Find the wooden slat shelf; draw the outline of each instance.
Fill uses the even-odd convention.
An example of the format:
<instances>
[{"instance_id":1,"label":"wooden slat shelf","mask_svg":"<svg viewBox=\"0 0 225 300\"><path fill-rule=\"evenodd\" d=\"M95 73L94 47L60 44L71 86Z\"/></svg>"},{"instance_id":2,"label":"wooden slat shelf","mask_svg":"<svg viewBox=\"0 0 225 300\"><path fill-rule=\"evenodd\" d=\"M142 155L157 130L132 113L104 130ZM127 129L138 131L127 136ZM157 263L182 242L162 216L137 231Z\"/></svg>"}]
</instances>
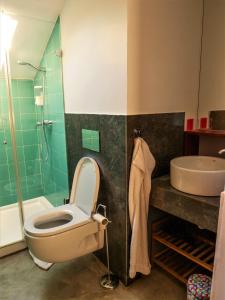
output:
<instances>
[{"instance_id":1,"label":"wooden slat shelf","mask_svg":"<svg viewBox=\"0 0 225 300\"><path fill-rule=\"evenodd\" d=\"M210 137L211 139L216 138L221 138L221 139L225 137L225 130L221 130L201 129L197 129L195 130L189 131L185 131L184 140L184 155L199 155L200 139L206 137Z\"/></svg>"},{"instance_id":2,"label":"wooden slat shelf","mask_svg":"<svg viewBox=\"0 0 225 300\"><path fill-rule=\"evenodd\" d=\"M212 275L215 250L215 235L207 231L201 230L192 224L175 217L170 216L153 222L152 227L152 236L153 244L152 261L168 272L181 282L186 284L189 276L194 273L203 273L208 275Z\"/></svg>"},{"instance_id":3,"label":"wooden slat shelf","mask_svg":"<svg viewBox=\"0 0 225 300\"><path fill-rule=\"evenodd\" d=\"M198 129L190 131L185 131L186 134L191 135L196 135L200 136L201 135L214 136L221 137L225 137L225 130L220 130L204 129Z\"/></svg>"},{"instance_id":4,"label":"wooden slat shelf","mask_svg":"<svg viewBox=\"0 0 225 300\"><path fill-rule=\"evenodd\" d=\"M157 241L176 252L197 264L209 271L213 272L213 261L215 249L215 247L206 242L201 241L197 241L194 245L189 242L182 239L178 237L173 236L163 231L159 231L155 233L153 233L153 239Z\"/></svg>"},{"instance_id":5,"label":"wooden slat shelf","mask_svg":"<svg viewBox=\"0 0 225 300\"><path fill-rule=\"evenodd\" d=\"M189 276L195 272L202 272L203 270L200 266L191 261L179 254L168 248L167 248L160 252L155 255L154 255L153 259L154 263L161 267L163 269L168 272L178 280L185 284L186 284Z\"/></svg>"}]
</instances>

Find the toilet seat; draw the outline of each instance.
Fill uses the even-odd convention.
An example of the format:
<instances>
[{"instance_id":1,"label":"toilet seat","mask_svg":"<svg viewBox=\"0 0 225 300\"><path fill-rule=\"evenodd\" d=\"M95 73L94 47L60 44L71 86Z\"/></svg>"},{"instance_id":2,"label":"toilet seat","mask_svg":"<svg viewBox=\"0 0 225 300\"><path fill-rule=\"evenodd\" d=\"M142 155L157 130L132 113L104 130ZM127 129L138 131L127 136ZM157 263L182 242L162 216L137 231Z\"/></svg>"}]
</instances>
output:
<instances>
[{"instance_id":1,"label":"toilet seat","mask_svg":"<svg viewBox=\"0 0 225 300\"><path fill-rule=\"evenodd\" d=\"M81 226L91 221L89 216L80 209L74 205L68 204L62 206L51 208L46 211L40 212L32 216L32 217L25 221L24 228L25 232L31 236L37 236L42 237L49 236L61 233ZM66 220L64 219L68 216L72 217L64 224L51 227L48 224L55 221Z\"/></svg>"},{"instance_id":2,"label":"toilet seat","mask_svg":"<svg viewBox=\"0 0 225 300\"><path fill-rule=\"evenodd\" d=\"M98 166L94 159L87 157L83 157L78 163L76 167L74 176L69 204L51 208L45 211L36 214L32 216L27 220L25 220L24 227L24 232L32 236L49 236L61 233L62 232L76 228L90 222L92 212L95 211L99 187L100 175ZM55 224L51 228L50 223ZM87 189L87 181L89 185ZM61 224L55 225L61 222Z\"/></svg>"}]
</instances>

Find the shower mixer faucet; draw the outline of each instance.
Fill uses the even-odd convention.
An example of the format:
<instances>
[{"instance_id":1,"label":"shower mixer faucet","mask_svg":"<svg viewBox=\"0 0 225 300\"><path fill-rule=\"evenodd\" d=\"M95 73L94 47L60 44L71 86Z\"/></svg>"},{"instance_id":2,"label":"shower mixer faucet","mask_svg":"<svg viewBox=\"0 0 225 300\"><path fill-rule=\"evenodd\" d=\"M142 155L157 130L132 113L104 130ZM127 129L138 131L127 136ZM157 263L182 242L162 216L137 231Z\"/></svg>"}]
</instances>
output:
<instances>
[{"instance_id":1,"label":"shower mixer faucet","mask_svg":"<svg viewBox=\"0 0 225 300\"><path fill-rule=\"evenodd\" d=\"M36 124L37 127L40 126L46 125L45 126L53 125L53 121L51 120L44 120L42 121L38 121Z\"/></svg>"},{"instance_id":2,"label":"shower mixer faucet","mask_svg":"<svg viewBox=\"0 0 225 300\"><path fill-rule=\"evenodd\" d=\"M43 125L52 125L53 123L53 121L51 120L43 120Z\"/></svg>"}]
</instances>

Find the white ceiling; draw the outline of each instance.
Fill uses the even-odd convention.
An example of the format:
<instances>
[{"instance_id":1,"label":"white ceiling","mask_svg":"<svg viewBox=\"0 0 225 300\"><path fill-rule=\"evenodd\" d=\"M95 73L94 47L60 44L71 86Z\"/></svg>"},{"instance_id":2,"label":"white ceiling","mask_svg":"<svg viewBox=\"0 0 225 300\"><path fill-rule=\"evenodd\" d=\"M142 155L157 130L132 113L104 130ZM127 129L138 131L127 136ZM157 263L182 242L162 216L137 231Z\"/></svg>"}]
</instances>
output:
<instances>
[{"instance_id":1,"label":"white ceiling","mask_svg":"<svg viewBox=\"0 0 225 300\"><path fill-rule=\"evenodd\" d=\"M21 66L17 64L17 60L22 60L27 61L37 66L40 65L39 64L57 18L60 14L64 5L65 0L0 0L0 8L2 9L13 18L17 20L18 24L13 39L12 46L10 52L10 61L12 78L26 78L33 79L36 72L27 66Z\"/></svg>"}]
</instances>

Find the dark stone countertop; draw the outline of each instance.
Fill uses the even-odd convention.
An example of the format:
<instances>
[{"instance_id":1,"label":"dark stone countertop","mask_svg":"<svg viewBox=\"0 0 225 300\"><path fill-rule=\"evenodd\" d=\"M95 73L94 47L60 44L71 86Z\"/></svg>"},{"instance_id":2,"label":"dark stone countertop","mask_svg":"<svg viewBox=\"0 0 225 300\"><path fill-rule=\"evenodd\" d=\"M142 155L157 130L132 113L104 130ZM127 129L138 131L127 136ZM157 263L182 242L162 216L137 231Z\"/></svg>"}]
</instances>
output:
<instances>
[{"instance_id":1,"label":"dark stone countertop","mask_svg":"<svg viewBox=\"0 0 225 300\"><path fill-rule=\"evenodd\" d=\"M159 177L152 180L152 188L150 200L150 204L155 207L163 211L181 218L192 223L197 225L203 229L207 229L213 232L217 232L218 213L219 215L220 197L213 197L197 196L181 192L173 188L170 184L170 178L167 174L166 176Z\"/></svg>"}]
</instances>

